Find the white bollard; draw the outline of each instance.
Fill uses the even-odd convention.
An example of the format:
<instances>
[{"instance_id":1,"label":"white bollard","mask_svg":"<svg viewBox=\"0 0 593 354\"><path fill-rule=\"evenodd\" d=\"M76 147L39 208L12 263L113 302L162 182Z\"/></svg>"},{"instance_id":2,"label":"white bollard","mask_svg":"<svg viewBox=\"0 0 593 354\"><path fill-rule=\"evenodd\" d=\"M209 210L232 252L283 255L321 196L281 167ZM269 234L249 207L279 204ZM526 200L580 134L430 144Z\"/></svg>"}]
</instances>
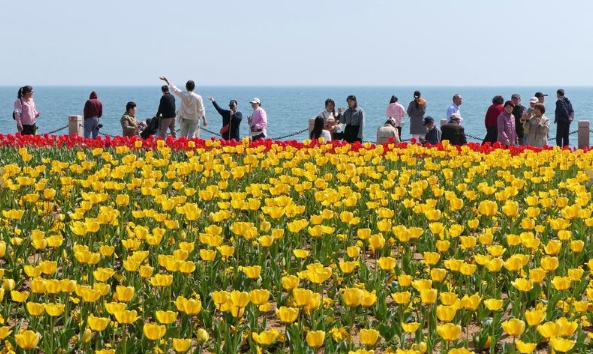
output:
<instances>
[{"instance_id":1,"label":"white bollard","mask_svg":"<svg viewBox=\"0 0 593 354\"><path fill-rule=\"evenodd\" d=\"M448 123L448 120L446 119L442 119L440 120L441 126L442 126Z\"/></svg>"},{"instance_id":2,"label":"white bollard","mask_svg":"<svg viewBox=\"0 0 593 354\"><path fill-rule=\"evenodd\" d=\"M577 132L578 140L578 148L590 147L590 122L587 120L581 120L579 121L578 122L578 134Z\"/></svg>"},{"instance_id":3,"label":"white bollard","mask_svg":"<svg viewBox=\"0 0 593 354\"><path fill-rule=\"evenodd\" d=\"M70 115L68 119L69 134L70 136L77 135L81 137L83 136L83 129L82 116L80 115Z\"/></svg>"}]
</instances>

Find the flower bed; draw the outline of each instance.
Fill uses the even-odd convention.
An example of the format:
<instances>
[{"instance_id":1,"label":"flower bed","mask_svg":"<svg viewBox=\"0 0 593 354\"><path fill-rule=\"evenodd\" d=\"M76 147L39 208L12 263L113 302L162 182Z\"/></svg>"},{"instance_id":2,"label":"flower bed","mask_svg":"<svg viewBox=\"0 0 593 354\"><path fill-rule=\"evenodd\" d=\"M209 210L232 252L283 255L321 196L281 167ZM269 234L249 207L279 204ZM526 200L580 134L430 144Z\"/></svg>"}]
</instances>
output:
<instances>
[{"instance_id":1,"label":"flower bed","mask_svg":"<svg viewBox=\"0 0 593 354\"><path fill-rule=\"evenodd\" d=\"M0 339L7 350L53 353L88 352L106 353L169 352L340 352L459 353L488 351L528 353L552 348L558 352L590 350L589 336L593 290L589 283L593 246L590 239L593 225L590 187L593 153L586 150L530 149L519 147L508 150L474 144L460 148L441 144L435 147L359 144L353 145L263 141L259 143L192 140L145 141L120 138L96 141L56 136L24 137L0 136L0 316Z\"/></svg>"}]
</instances>

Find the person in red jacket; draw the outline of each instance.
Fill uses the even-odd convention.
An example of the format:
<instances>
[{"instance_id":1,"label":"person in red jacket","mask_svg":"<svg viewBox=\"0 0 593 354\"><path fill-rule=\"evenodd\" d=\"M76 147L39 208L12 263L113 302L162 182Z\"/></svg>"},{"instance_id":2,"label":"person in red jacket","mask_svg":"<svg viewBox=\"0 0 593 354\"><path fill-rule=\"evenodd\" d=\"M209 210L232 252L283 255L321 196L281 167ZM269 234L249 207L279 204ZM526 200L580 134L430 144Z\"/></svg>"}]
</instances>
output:
<instances>
[{"instance_id":1,"label":"person in red jacket","mask_svg":"<svg viewBox=\"0 0 593 354\"><path fill-rule=\"evenodd\" d=\"M497 122L498 116L504 112L504 106L503 108L504 99L502 96L498 95L492 99L492 105L488 109L485 116L485 125L487 132L482 144L489 142L493 144L497 141L498 133Z\"/></svg>"},{"instance_id":2,"label":"person in red jacket","mask_svg":"<svg viewBox=\"0 0 593 354\"><path fill-rule=\"evenodd\" d=\"M102 104L99 100L96 91L91 91L89 98L86 102L84 108L84 137L89 139L92 135L92 139L96 139L99 132L99 120L102 116Z\"/></svg>"}]
</instances>

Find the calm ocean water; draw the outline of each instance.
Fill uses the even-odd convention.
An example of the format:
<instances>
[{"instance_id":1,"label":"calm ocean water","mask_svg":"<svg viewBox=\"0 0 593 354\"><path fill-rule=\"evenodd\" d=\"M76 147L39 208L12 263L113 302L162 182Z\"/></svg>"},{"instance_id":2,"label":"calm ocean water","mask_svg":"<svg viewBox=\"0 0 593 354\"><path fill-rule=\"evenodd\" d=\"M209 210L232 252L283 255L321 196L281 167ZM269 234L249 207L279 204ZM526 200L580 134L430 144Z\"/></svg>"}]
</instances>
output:
<instances>
[{"instance_id":1,"label":"calm ocean water","mask_svg":"<svg viewBox=\"0 0 593 354\"><path fill-rule=\"evenodd\" d=\"M523 106L528 106L529 99L537 90L550 94L546 99L547 116L553 120L556 87L520 87L516 88L502 87L198 87L196 91L205 101L208 124L207 129L218 132L222 120L206 97L213 96L221 106L225 107L230 99L236 99L244 116L250 115L252 110L248 102L254 97L260 98L268 116L268 135L272 138L282 137L307 128L309 118L313 118L323 109L325 98L334 98L338 107L347 107L345 100L349 94L357 95L359 106L364 109L366 116L364 141L375 141L376 129L384 123L386 107L392 94L407 108L415 90L420 90L428 103L427 114L438 120L444 117L455 93L460 93L464 99L461 109L466 134L482 138L485 134L484 115L494 95L501 95L507 99L514 93L520 93ZM152 117L156 112L161 94L159 84L152 87L83 87L34 86L36 106L41 115L38 121L39 133L46 133L66 126L68 115L82 115L83 106L91 91L95 90L104 106L102 134L121 135L120 118L128 101L135 101L138 106L138 118L145 119ZM593 87L563 87L575 110L575 120L588 120L593 108ZM18 87L1 86L0 91L0 134L16 133L16 125L11 115ZM402 133L403 140L409 138L409 123L407 120ZM308 137L307 133L302 133L286 139L304 140ZM246 118L241 127L241 136L248 134ZM576 135L571 135L571 146L576 146ZM211 134L202 131L201 138L211 138ZM555 125L552 125L550 137L555 137ZM571 127L571 131L578 129L576 121ZM183 87L185 82L177 82L178 87ZM67 129L56 134L67 134ZM555 142L550 138L550 145Z\"/></svg>"}]
</instances>

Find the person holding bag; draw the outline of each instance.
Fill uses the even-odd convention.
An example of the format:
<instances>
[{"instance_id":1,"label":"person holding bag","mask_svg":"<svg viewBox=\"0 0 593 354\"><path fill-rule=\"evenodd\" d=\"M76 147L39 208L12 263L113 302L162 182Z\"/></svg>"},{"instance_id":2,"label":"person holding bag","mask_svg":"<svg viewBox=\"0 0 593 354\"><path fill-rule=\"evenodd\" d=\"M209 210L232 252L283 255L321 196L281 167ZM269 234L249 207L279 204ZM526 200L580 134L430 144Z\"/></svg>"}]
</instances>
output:
<instances>
[{"instance_id":1,"label":"person holding bag","mask_svg":"<svg viewBox=\"0 0 593 354\"><path fill-rule=\"evenodd\" d=\"M16 120L18 133L19 131L23 135L35 135L37 129L36 120L41 114L36 110L35 103L32 97L33 95L33 88L30 86L24 86L19 89L17 99L14 104L13 118Z\"/></svg>"},{"instance_id":2,"label":"person holding bag","mask_svg":"<svg viewBox=\"0 0 593 354\"><path fill-rule=\"evenodd\" d=\"M223 122L223 126L220 131L222 139L227 140L235 139L235 141L240 141L240 124L242 120L242 113L238 111L238 104L236 100L230 100L229 105L230 110L222 109L217 103L213 97L209 96L208 99L210 100L217 111L221 115Z\"/></svg>"}]
</instances>

